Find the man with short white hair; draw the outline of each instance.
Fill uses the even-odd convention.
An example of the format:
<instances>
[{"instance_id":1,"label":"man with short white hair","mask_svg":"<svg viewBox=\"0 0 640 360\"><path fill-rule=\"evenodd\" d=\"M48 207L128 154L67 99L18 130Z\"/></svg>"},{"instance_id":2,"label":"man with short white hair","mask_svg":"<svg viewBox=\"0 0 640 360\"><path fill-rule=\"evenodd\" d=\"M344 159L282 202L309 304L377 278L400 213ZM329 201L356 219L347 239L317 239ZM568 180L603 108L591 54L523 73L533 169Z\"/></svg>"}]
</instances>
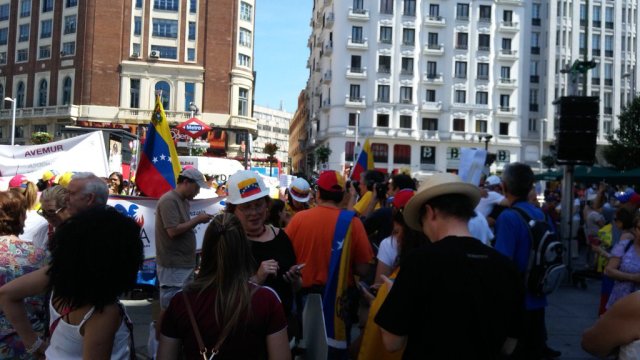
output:
<instances>
[{"instance_id":1,"label":"man with short white hair","mask_svg":"<svg viewBox=\"0 0 640 360\"><path fill-rule=\"evenodd\" d=\"M102 206L106 206L109 193L108 187L104 180L89 172L80 172L74 174L67 188L69 192L68 194L67 207L68 212L73 216L79 213L94 207Z\"/></svg>"}]
</instances>

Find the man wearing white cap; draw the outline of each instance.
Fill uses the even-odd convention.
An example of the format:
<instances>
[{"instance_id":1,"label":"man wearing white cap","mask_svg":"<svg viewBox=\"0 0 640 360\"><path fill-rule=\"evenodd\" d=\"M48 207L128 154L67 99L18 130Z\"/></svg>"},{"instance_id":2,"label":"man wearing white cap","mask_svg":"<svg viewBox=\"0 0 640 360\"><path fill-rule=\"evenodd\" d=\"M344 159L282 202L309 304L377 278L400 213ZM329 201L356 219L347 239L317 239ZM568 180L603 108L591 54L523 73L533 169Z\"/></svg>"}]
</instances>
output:
<instances>
[{"instance_id":1,"label":"man wearing white cap","mask_svg":"<svg viewBox=\"0 0 640 360\"><path fill-rule=\"evenodd\" d=\"M297 212L304 210L309 209L309 201L311 197L311 191L309 183L303 178L299 177L293 180L288 188L287 197L286 207L285 209L289 218L293 217Z\"/></svg>"},{"instance_id":2,"label":"man wearing white cap","mask_svg":"<svg viewBox=\"0 0 640 360\"><path fill-rule=\"evenodd\" d=\"M432 243L416 250L407 256L387 298L376 316L375 321L381 327L384 346L390 351L397 351L404 348L403 359L496 359L511 352L522 330L522 324L524 289L520 276L510 260L471 236L467 224L480 198L480 191L476 186L463 182L457 175L446 173L431 175L406 205L403 214L406 224L413 229L424 232Z\"/></svg>"}]
</instances>

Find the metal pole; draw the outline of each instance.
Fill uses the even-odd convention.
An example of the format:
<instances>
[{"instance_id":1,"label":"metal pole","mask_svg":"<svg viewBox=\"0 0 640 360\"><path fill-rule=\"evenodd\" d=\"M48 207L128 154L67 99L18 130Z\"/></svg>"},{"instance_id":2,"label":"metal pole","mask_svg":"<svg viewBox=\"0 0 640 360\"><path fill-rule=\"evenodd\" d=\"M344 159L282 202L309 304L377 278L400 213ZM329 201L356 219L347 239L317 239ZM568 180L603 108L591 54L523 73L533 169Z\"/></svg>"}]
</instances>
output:
<instances>
[{"instance_id":1,"label":"metal pole","mask_svg":"<svg viewBox=\"0 0 640 360\"><path fill-rule=\"evenodd\" d=\"M354 157L353 162L354 166L357 161L358 153L358 141L359 123L360 111L356 111L355 133L354 152Z\"/></svg>"},{"instance_id":2,"label":"metal pole","mask_svg":"<svg viewBox=\"0 0 640 360\"><path fill-rule=\"evenodd\" d=\"M590 2L589 0L585 0L586 11L585 15L586 19L585 30L585 50L583 60L585 64L588 62L588 53L589 31L589 20ZM587 73L586 71L581 75L583 76L582 80L583 86L583 96L587 96Z\"/></svg>"},{"instance_id":3,"label":"metal pole","mask_svg":"<svg viewBox=\"0 0 640 360\"><path fill-rule=\"evenodd\" d=\"M17 104L16 98L12 98L12 120L11 139L11 145L14 146L15 144L15 136L16 116L16 102Z\"/></svg>"},{"instance_id":4,"label":"metal pole","mask_svg":"<svg viewBox=\"0 0 640 360\"><path fill-rule=\"evenodd\" d=\"M563 176L561 208L562 208L561 215L561 222L560 227L562 238L567 250L565 253L565 265L566 263L569 276L571 276L573 271L572 262L572 250L571 246L572 236L571 232L573 213L573 187L574 165L564 165Z\"/></svg>"}]
</instances>

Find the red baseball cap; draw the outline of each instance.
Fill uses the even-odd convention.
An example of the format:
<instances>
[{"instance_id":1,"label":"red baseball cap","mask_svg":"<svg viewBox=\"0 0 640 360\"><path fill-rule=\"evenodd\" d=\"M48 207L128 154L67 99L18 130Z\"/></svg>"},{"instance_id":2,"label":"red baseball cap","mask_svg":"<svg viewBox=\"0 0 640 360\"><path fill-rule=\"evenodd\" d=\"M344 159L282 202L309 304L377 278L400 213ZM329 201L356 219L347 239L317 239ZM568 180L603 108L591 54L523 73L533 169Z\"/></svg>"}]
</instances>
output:
<instances>
[{"instance_id":1,"label":"red baseball cap","mask_svg":"<svg viewBox=\"0 0 640 360\"><path fill-rule=\"evenodd\" d=\"M21 187L22 183L28 181L28 180L25 176L21 174L17 174L10 180L9 185L10 188L17 188Z\"/></svg>"},{"instance_id":2,"label":"red baseball cap","mask_svg":"<svg viewBox=\"0 0 640 360\"><path fill-rule=\"evenodd\" d=\"M402 209L410 199L414 196L415 192L414 190L410 189L402 189L395 194L393 199L392 204L396 209Z\"/></svg>"},{"instance_id":3,"label":"red baseball cap","mask_svg":"<svg viewBox=\"0 0 640 360\"><path fill-rule=\"evenodd\" d=\"M344 179L341 174L336 171L331 170L327 170L322 172L316 183L318 187L326 191L335 192L343 192L345 187L345 183Z\"/></svg>"}]
</instances>

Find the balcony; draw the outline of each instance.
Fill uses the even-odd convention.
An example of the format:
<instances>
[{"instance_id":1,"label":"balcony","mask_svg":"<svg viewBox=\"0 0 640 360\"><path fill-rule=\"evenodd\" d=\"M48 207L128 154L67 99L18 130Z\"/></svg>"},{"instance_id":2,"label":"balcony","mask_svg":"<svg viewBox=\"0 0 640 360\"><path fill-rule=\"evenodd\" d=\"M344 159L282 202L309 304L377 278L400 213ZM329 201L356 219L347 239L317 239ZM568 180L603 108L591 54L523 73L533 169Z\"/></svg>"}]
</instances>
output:
<instances>
[{"instance_id":1,"label":"balcony","mask_svg":"<svg viewBox=\"0 0 640 360\"><path fill-rule=\"evenodd\" d=\"M499 50L497 58L501 60L518 60L517 52L516 50L508 49L503 49Z\"/></svg>"},{"instance_id":2,"label":"balcony","mask_svg":"<svg viewBox=\"0 0 640 360\"><path fill-rule=\"evenodd\" d=\"M538 112L539 110L539 104L529 104L529 111L532 112Z\"/></svg>"},{"instance_id":3,"label":"balcony","mask_svg":"<svg viewBox=\"0 0 640 360\"><path fill-rule=\"evenodd\" d=\"M440 85L444 84L444 80L443 73L424 73L423 78L422 80L424 84L439 85Z\"/></svg>"},{"instance_id":4,"label":"balcony","mask_svg":"<svg viewBox=\"0 0 640 360\"><path fill-rule=\"evenodd\" d=\"M330 109L331 105L330 99L324 99L321 105L321 109L324 111L328 111Z\"/></svg>"},{"instance_id":5,"label":"balcony","mask_svg":"<svg viewBox=\"0 0 640 360\"><path fill-rule=\"evenodd\" d=\"M504 20L500 22L499 27L499 31L506 32L510 32L514 33L519 31L519 24L518 22L508 21L504 21Z\"/></svg>"},{"instance_id":6,"label":"balcony","mask_svg":"<svg viewBox=\"0 0 640 360\"><path fill-rule=\"evenodd\" d=\"M329 29L330 29L333 27L335 20L335 16L333 12L331 12L327 14L325 18L325 27Z\"/></svg>"},{"instance_id":7,"label":"balcony","mask_svg":"<svg viewBox=\"0 0 640 360\"><path fill-rule=\"evenodd\" d=\"M242 128L246 129L251 130L256 133L258 121L253 118L242 116L230 116L229 120L227 124L228 127L237 128ZM189 113L186 114L189 116Z\"/></svg>"},{"instance_id":8,"label":"balcony","mask_svg":"<svg viewBox=\"0 0 640 360\"><path fill-rule=\"evenodd\" d=\"M491 50L490 46L478 46L477 51L478 56L484 56L488 55L486 53L490 52Z\"/></svg>"},{"instance_id":9,"label":"balcony","mask_svg":"<svg viewBox=\"0 0 640 360\"><path fill-rule=\"evenodd\" d=\"M539 83L540 77L539 75L530 75L530 83Z\"/></svg>"},{"instance_id":10,"label":"balcony","mask_svg":"<svg viewBox=\"0 0 640 360\"><path fill-rule=\"evenodd\" d=\"M390 74L390 67L388 66L379 66L378 71L376 71L380 74Z\"/></svg>"},{"instance_id":11,"label":"balcony","mask_svg":"<svg viewBox=\"0 0 640 360\"><path fill-rule=\"evenodd\" d=\"M355 80L359 80L366 79L367 77L367 68L365 67L348 67L346 73L346 77L349 79Z\"/></svg>"},{"instance_id":12,"label":"balcony","mask_svg":"<svg viewBox=\"0 0 640 360\"><path fill-rule=\"evenodd\" d=\"M541 24L541 19L539 18L532 18L532 26L540 26Z\"/></svg>"},{"instance_id":13,"label":"balcony","mask_svg":"<svg viewBox=\"0 0 640 360\"><path fill-rule=\"evenodd\" d=\"M538 46L532 46L530 49L531 54L538 55L540 54L540 47Z\"/></svg>"},{"instance_id":14,"label":"balcony","mask_svg":"<svg viewBox=\"0 0 640 360\"><path fill-rule=\"evenodd\" d=\"M503 106L499 106L496 112L496 116L501 117L505 117L512 118L517 116L516 112L514 107Z\"/></svg>"},{"instance_id":15,"label":"balcony","mask_svg":"<svg viewBox=\"0 0 640 360\"><path fill-rule=\"evenodd\" d=\"M60 118L60 119L68 117L75 119L80 115L79 111L81 107L74 105L63 105L59 106L38 107L26 108L16 108L16 119L37 119ZM12 109L2 109L0 112L0 119L11 119L12 115ZM152 114L152 109L143 115L145 116L138 119L149 122L148 121ZM120 118L120 114L125 110L121 109L118 118ZM131 109L135 111L139 109Z\"/></svg>"},{"instance_id":16,"label":"balcony","mask_svg":"<svg viewBox=\"0 0 640 360\"><path fill-rule=\"evenodd\" d=\"M429 113L441 113L443 110L442 102L441 101L433 102L422 101L420 108L421 113L422 112Z\"/></svg>"},{"instance_id":17,"label":"balcony","mask_svg":"<svg viewBox=\"0 0 640 360\"><path fill-rule=\"evenodd\" d=\"M358 8L354 9L355 8L349 8L348 18L349 20L360 21L368 21L370 17L369 15L369 11L365 9Z\"/></svg>"},{"instance_id":18,"label":"balcony","mask_svg":"<svg viewBox=\"0 0 640 360\"><path fill-rule=\"evenodd\" d=\"M323 82L324 84L328 84L331 83L332 79L332 74L331 70L329 70L325 72L323 76Z\"/></svg>"},{"instance_id":19,"label":"balcony","mask_svg":"<svg viewBox=\"0 0 640 360\"><path fill-rule=\"evenodd\" d=\"M366 108L366 104L365 97L363 96L354 96L346 95L345 98L345 107L358 108L362 109Z\"/></svg>"},{"instance_id":20,"label":"balcony","mask_svg":"<svg viewBox=\"0 0 640 360\"><path fill-rule=\"evenodd\" d=\"M455 47L456 50L466 50L464 51L468 50L468 44L456 44Z\"/></svg>"},{"instance_id":21,"label":"balcony","mask_svg":"<svg viewBox=\"0 0 640 360\"><path fill-rule=\"evenodd\" d=\"M424 55L440 56L444 55L444 46L441 44L428 44L424 47L423 52Z\"/></svg>"},{"instance_id":22,"label":"balcony","mask_svg":"<svg viewBox=\"0 0 640 360\"><path fill-rule=\"evenodd\" d=\"M500 78L496 84L496 88L501 89L513 89L517 88L516 79L506 78Z\"/></svg>"},{"instance_id":23,"label":"balcony","mask_svg":"<svg viewBox=\"0 0 640 360\"><path fill-rule=\"evenodd\" d=\"M423 23L425 26L440 27L446 27L446 21L444 17L437 15L428 15L424 17Z\"/></svg>"},{"instance_id":24,"label":"balcony","mask_svg":"<svg viewBox=\"0 0 640 360\"><path fill-rule=\"evenodd\" d=\"M478 20L479 23L485 23L489 24L493 22L492 21L491 17L480 17Z\"/></svg>"},{"instance_id":25,"label":"balcony","mask_svg":"<svg viewBox=\"0 0 640 360\"><path fill-rule=\"evenodd\" d=\"M333 50L333 45L332 41L329 41L324 47L324 55L331 55Z\"/></svg>"},{"instance_id":26,"label":"balcony","mask_svg":"<svg viewBox=\"0 0 640 360\"><path fill-rule=\"evenodd\" d=\"M347 44L347 48L353 50L367 50L368 48L368 39L366 38L357 38L353 39L350 35L348 38Z\"/></svg>"},{"instance_id":27,"label":"balcony","mask_svg":"<svg viewBox=\"0 0 640 360\"><path fill-rule=\"evenodd\" d=\"M494 1L498 4L503 4L514 5L523 6L525 1L526 0L496 0Z\"/></svg>"}]
</instances>

